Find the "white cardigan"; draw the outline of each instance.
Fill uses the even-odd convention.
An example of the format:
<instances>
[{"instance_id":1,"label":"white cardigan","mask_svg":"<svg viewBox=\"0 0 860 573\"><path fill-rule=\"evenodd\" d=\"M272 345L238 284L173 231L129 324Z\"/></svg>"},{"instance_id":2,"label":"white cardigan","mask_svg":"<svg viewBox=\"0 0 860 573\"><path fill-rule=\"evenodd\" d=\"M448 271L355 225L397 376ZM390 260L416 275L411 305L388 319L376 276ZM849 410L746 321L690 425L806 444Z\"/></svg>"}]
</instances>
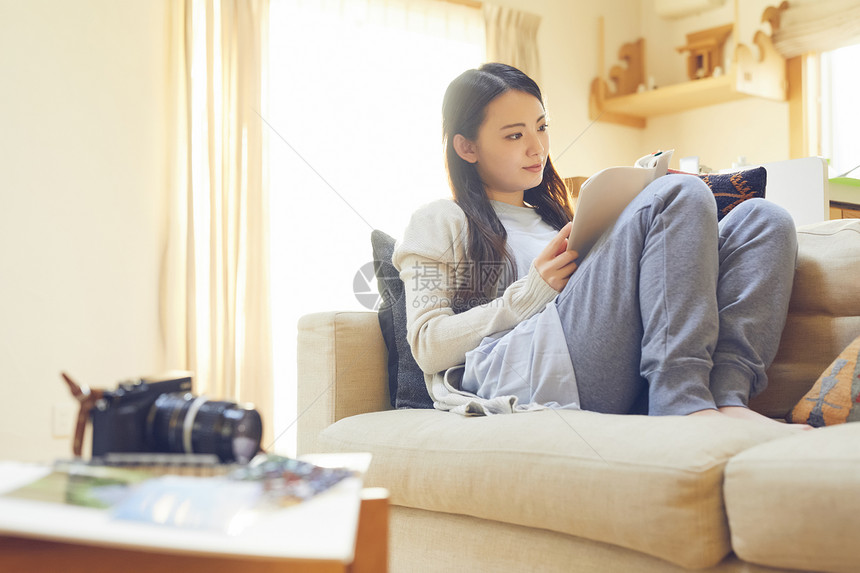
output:
<instances>
[{"instance_id":1,"label":"white cardigan","mask_svg":"<svg viewBox=\"0 0 860 573\"><path fill-rule=\"evenodd\" d=\"M467 414L490 414L542 408L534 404L520 404L514 396L504 396L486 400L460 390L459 385L466 353L476 348L485 337L509 329L545 309L558 293L544 281L532 263L527 276L510 284L498 297L456 315L451 307L455 269L466 261L467 225L465 214L453 200L443 199L425 205L414 213L402 239L395 246L392 262L399 272L405 288L407 316L407 336L415 361L425 373L427 388L436 408Z\"/></svg>"}]
</instances>

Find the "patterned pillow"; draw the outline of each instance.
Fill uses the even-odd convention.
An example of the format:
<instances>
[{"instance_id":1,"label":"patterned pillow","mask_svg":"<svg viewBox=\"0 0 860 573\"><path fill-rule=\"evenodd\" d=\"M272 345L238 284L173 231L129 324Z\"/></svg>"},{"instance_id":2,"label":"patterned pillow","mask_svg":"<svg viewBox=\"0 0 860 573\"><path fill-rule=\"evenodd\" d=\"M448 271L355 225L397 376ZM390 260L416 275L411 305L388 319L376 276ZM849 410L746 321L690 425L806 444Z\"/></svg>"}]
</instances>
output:
<instances>
[{"instance_id":1,"label":"patterned pillow","mask_svg":"<svg viewBox=\"0 0 860 573\"><path fill-rule=\"evenodd\" d=\"M433 408L433 402L427 391L423 372L415 361L406 337L406 308L404 287L397 270L391 262L396 240L381 231L373 230L371 236L374 265L381 301L378 311L378 318L388 353L388 375L389 393L392 406L399 408Z\"/></svg>"},{"instance_id":2,"label":"patterned pillow","mask_svg":"<svg viewBox=\"0 0 860 573\"><path fill-rule=\"evenodd\" d=\"M790 422L803 423L818 427L853 421L860 421L860 367L860 336L850 344L822 374L811 389L794 407L786 419Z\"/></svg>"},{"instance_id":3,"label":"patterned pillow","mask_svg":"<svg viewBox=\"0 0 860 573\"><path fill-rule=\"evenodd\" d=\"M767 171L763 166L752 169L730 173L697 175L713 192L718 208L718 220L722 219L729 212L740 203L751 198L764 198L767 184ZM679 174L684 172L669 169L669 173Z\"/></svg>"}]
</instances>

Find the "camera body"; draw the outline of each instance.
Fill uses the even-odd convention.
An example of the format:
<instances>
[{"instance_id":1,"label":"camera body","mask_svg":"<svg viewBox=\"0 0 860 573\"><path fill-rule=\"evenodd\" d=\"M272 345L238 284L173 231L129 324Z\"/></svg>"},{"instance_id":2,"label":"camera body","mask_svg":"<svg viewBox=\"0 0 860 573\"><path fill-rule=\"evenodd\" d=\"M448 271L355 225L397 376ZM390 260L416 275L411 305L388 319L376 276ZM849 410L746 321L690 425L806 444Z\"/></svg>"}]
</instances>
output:
<instances>
[{"instance_id":1,"label":"camera body","mask_svg":"<svg viewBox=\"0 0 860 573\"><path fill-rule=\"evenodd\" d=\"M116 390L104 392L102 397L91 411L92 429L92 457L101 457L108 453L123 452L158 452L154 437L147 422L156 400L163 394L179 392L188 393L192 392L192 377L190 372L171 372L162 376L145 377L135 381L120 382Z\"/></svg>"},{"instance_id":2,"label":"camera body","mask_svg":"<svg viewBox=\"0 0 860 573\"><path fill-rule=\"evenodd\" d=\"M92 423L92 457L97 458L112 453L145 453L214 454L223 462L246 463L259 452L262 433L262 419L252 405L241 405L226 401L213 401L192 394L192 376L190 372L179 371L118 384L117 390L100 392L89 412Z\"/></svg>"}]
</instances>

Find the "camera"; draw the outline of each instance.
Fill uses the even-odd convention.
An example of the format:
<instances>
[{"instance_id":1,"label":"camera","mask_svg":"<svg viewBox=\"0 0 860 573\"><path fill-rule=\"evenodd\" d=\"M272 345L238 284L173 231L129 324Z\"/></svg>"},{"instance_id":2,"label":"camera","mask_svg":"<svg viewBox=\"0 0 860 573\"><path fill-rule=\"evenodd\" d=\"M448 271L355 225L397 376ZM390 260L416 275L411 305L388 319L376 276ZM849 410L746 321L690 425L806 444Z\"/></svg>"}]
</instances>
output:
<instances>
[{"instance_id":1,"label":"camera","mask_svg":"<svg viewBox=\"0 0 860 573\"><path fill-rule=\"evenodd\" d=\"M164 375L119 383L115 391L104 390L93 392L84 387L76 392L72 380L63 375L82 406L81 419L85 416L84 405L88 403L87 409L92 422L92 457L97 458L112 453L145 453L156 452L190 454L214 454L224 463L234 462L246 463L259 452L262 433L262 419L252 405L242 405L227 401L214 401L192 394L192 378L190 372L172 372ZM81 442L78 435L76 447Z\"/></svg>"}]
</instances>

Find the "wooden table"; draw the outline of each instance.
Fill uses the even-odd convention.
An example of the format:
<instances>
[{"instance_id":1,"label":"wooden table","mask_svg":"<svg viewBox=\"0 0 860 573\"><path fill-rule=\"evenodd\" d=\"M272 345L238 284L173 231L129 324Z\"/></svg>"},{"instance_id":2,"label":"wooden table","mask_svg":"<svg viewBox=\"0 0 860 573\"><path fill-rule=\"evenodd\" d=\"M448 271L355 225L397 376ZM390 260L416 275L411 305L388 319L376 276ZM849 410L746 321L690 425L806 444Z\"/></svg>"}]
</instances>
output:
<instances>
[{"instance_id":1,"label":"wooden table","mask_svg":"<svg viewBox=\"0 0 860 573\"><path fill-rule=\"evenodd\" d=\"M310 523L300 531L289 525L298 519L282 521L283 525L256 534L244 544L242 538L245 534L229 537L145 524L125 523L97 516L98 510L0 497L0 569L3 573L58 571L65 573L154 572L176 571L182 573L335 573L386 573L388 557L388 492L379 488L366 488L359 491L357 519L353 526L327 521L331 532L315 533L325 529ZM289 537L300 538L311 534L318 542L306 551L289 548ZM318 503L324 521L331 515L325 504L331 508L337 492ZM29 504L37 515L29 522L44 524L44 528L29 526L21 504ZM346 518L350 520L348 486L342 491ZM314 511L315 498L285 512L305 506L306 516ZM343 535L353 535L351 545L344 550ZM62 527L48 520L52 514L65 523ZM76 512L81 516L79 528L73 518ZM11 519L11 512L18 512L19 518ZM99 529L105 524L110 530ZM331 551L326 550L330 540Z\"/></svg>"}]
</instances>

